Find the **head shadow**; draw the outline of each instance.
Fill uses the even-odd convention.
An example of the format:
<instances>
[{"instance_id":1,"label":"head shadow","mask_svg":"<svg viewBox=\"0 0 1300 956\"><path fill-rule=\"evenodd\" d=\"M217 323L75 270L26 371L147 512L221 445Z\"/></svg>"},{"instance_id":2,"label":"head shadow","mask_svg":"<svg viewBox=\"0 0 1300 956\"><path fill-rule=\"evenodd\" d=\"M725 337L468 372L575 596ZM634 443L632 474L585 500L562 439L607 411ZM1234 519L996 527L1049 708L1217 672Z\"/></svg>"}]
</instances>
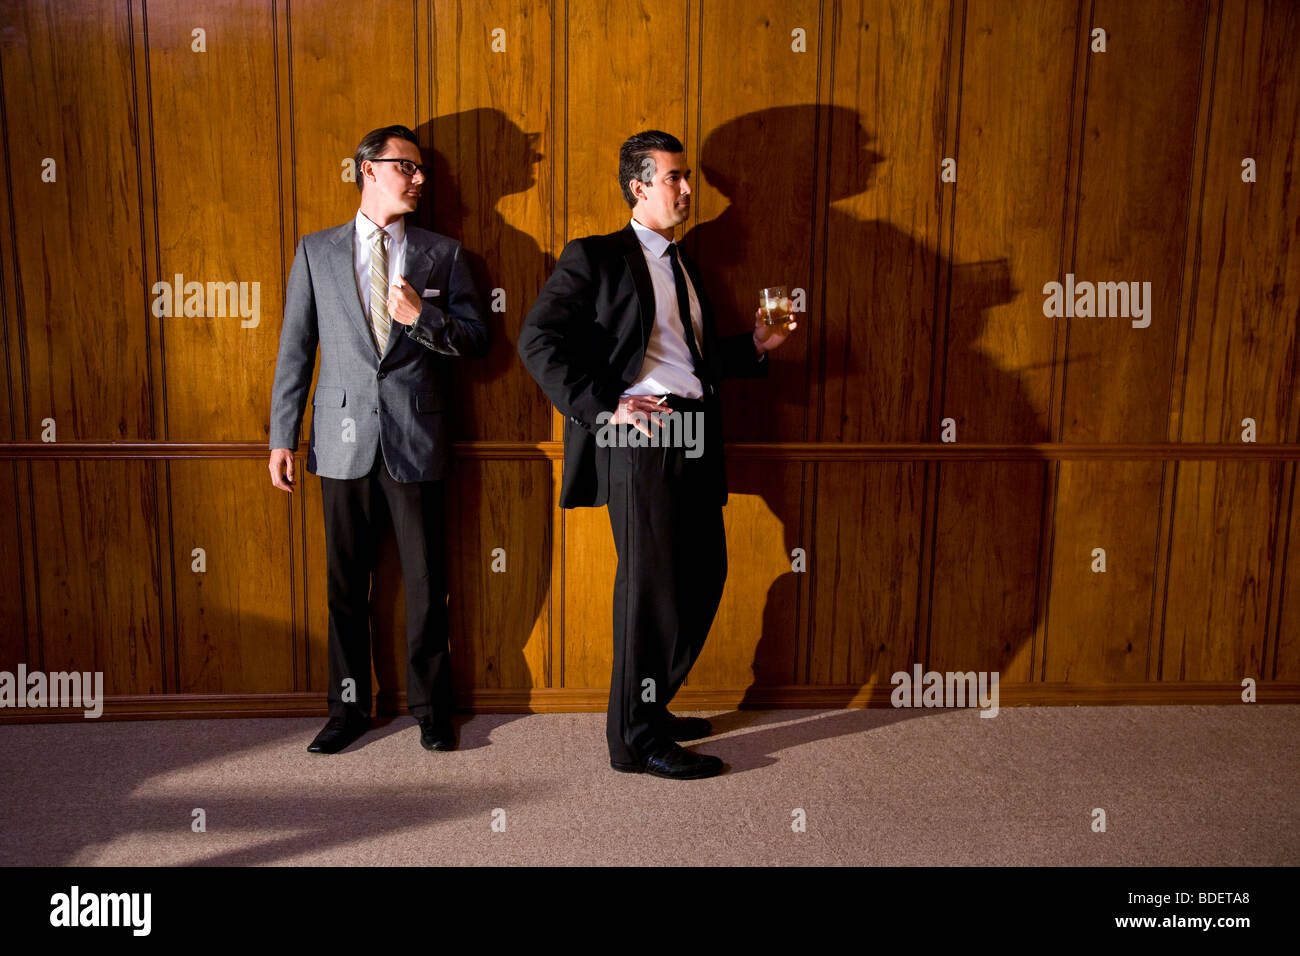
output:
<instances>
[{"instance_id":1,"label":"head shadow","mask_svg":"<svg viewBox=\"0 0 1300 956\"><path fill-rule=\"evenodd\" d=\"M432 117L415 127L430 178L415 218L419 226L460 241L492 340L487 355L473 360L445 359L443 370L453 399L444 413L453 417L457 441L535 442L550 437L551 407L517 358L515 344L524 316L554 264L530 232L541 235L526 195L537 188L542 167L541 134L524 131L500 109L479 108ZM520 574L516 564L507 576L490 573L493 528L499 497L512 479L511 465L476 458L472 451L457 455L447 482L447 565L450 600L452 672L457 697L463 701L482 680L497 682L490 689L534 686L524 649L533 625L545 608L546 590L540 583L550 580L550 547L537 548L525 584L497 607L486 607L483 574L494 583ZM538 494L511 504L511 520L529 528L550 528L550 471L538 476ZM396 687L402 667L400 655L389 653L387 682ZM399 567L391 540L386 540L382 564L393 571ZM391 592L401 585L387 577L388 606L396 608ZM519 468L533 469L537 462L519 462Z\"/></svg>"},{"instance_id":2,"label":"head shadow","mask_svg":"<svg viewBox=\"0 0 1300 956\"><path fill-rule=\"evenodd\" d=\"M540 150L541 133L526 132L500 110L480 108L436 117L419 125L416 130L431 177L416 217L420 227L460 240L492 338L487 355L471 362L454 363L453 377L461 397L458 434L467 439L527 441L549 436L550 407L518 361L514 347L523 319L554 264L530 232L513 223L500 208L538 185L539 167L545 157ZM529 212L516 208L515 221L524 221Z\"/></svg>"}]
</instances>

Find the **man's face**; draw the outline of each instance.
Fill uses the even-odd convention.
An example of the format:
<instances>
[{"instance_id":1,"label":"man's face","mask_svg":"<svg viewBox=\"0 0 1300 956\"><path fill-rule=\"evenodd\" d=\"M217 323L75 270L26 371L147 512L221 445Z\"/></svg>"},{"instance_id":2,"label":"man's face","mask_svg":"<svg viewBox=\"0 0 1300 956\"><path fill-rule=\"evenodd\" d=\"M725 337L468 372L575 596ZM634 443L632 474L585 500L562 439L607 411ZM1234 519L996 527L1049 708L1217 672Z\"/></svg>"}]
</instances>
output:
<instances>
[{"instance_id":1,"label":"man's face","mask_svg":"<svg viewBox=\"0 0 1300 956\"><path fill-rule=\"evenodd\" d=\"M660 151L651 151L646 159L654 162L653 178L649 185L635 179L630 185L633 195L637 197L637 203L633 210L635 218L650 229L669 230L686 220L690 216L691 188L688 182L690 174L685 154Z\"/></svg>"},{"instance_id":2,"label":"man's face","mask_svg":"<svg viewBox=\"0 0 1300 956\"><path fill-rule=\"evenodd\" d=\"M412 212L417 208L425 178L423 173L417 170L410 177L403 173L400 164L395 162L367 162L362 163L362 172L365 177L365 200L387 214L396 215ZM378 159L406 159L418 165L422 162L420 150L415 144L401 138L395 137L388 140Z\"/></svg>"}]
</instances>

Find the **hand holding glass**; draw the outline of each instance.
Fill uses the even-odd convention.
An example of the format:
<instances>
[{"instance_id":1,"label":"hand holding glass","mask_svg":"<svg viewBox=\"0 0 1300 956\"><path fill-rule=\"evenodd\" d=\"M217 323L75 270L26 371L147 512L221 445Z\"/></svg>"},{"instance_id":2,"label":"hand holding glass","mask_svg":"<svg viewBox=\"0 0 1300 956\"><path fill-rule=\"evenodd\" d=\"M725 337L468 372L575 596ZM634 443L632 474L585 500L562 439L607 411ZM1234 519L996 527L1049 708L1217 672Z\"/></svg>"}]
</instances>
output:
<instances>
[{"instance_id":1,"label":"hand holding glass","mask_svg":"<svg viewBox=\"0 0 1300 956\"><path fill-rule=\"evenodd\" d=\"M792 300L786 296L786 287L773 287L760 290L760 301L759 308L764 324L770 327L774 327L780 334L788 334L792 313Z\"/></svg>"}]
</instances>

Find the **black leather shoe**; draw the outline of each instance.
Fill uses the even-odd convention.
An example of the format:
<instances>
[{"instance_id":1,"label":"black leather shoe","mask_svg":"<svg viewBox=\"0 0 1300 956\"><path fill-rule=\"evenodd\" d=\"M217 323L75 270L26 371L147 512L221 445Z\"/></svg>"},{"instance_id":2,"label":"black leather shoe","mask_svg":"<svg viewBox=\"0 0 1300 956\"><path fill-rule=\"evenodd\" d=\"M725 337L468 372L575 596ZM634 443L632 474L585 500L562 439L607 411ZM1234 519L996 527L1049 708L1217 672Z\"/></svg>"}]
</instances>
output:
<instances>
[{"instance_id":1,"label":"black leather shoe","mask_svg":"<svg viewBox=\"0 0 1300 956\"><path fill-rule=\"evenodd\" d=\"M721 774L724 766L720 758L695 753L672 743L663 745L640 763L627 764L611 761L612 768L621 772L632 773L645 773L669 779L699 779Z\"/></svg>"},{"instance_id":2,"label":"black leather shoe","mask_svg":"<svg viewBox=\"0 0 1300 956\"><path fill-rule=\"evenodd\" d=\"M334 754L340 752L364 734L370 727L370 718L355 716L331 716L324 727L306 749L311 753Z\"/></svg>"},{"instance_id":3,"label":"black leather shoe","mask_svg":"<svg viewBox=\"0 0 1300 956\"><path fill-rule=\"evenodd\" d=\"M424 749L431 751L452 751L456 749L456 741L453 727L449 721L437 723L432 715L416 718L420 729L420 741Z\"/></svg>"},{"instance_id":4,"label":"black leather shoe","mask_svg":"<svg viewBox=\"0 0 1300 956\"><path fill-rule=\"evenodd\" d=\"M679 717L668 713L664 727L667 734L675 741L685 741L694 740L710 736L712 732L711 722L703 718L693 717Z\"/></svg>"}]
</instances>

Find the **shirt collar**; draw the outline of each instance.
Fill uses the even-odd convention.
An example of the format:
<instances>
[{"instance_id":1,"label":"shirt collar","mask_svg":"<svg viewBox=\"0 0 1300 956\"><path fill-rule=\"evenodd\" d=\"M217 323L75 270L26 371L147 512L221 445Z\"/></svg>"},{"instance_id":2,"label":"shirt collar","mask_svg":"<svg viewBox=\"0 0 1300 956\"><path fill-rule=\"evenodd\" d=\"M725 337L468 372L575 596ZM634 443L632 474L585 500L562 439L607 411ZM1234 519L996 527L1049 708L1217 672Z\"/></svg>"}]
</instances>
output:
<instances>
[{"instance_id":1,"label":"shirt collar","mask_svg":"<svg viewBox=\"0 0 1300 956\"><path fill-rule=\"evenodd\" d=\"M356 231L363 243L368 243L377 225L370 220L359 210L356 217ZM405 232L404 217L400 217L384 228L390 238L390 243L400 243L404 238Z\"/></svg>"},{"instance_id":2,"label":"shirt collar","mask_svg":"<svg viewBox=\"0 0 1300 956\"><path fill-rule=\"evenodd\" d=\"M632 218L631 225L643 247L655 257L660 258L664 256L669 246L675 244L658 233L648 228Z\"/></svg>"}]
</instances>

